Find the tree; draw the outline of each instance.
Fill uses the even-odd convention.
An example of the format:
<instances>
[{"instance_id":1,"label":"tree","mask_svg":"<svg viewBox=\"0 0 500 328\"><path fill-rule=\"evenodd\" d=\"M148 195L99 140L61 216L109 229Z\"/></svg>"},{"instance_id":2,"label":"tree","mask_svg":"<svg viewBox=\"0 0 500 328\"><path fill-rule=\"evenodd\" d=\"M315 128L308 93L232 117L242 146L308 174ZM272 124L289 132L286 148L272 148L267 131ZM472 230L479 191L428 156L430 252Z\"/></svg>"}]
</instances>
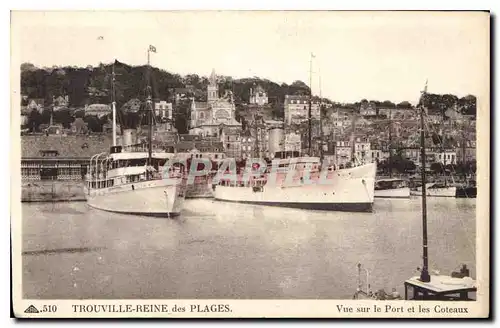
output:
<instances>
[{"instance_id":1,"label":"tree","mask_svg":"<svg viewBox=\"0 0 500 328\"><path fill-rule=\"evenodd\" d=\"M96 116L90 115L89 116L85 116L84 121L86 124L87 122L88 129L92 132L102 132L102 126L100 121Z\"/></svg>"},{"instance_id":2,"label":"tree","mask_svg":"<svg viewBox=\"0 0 500 328\"><path fill-rule=\"evenodd\" d=\"M65 128L70 128L75 119L71 114L69 109L65 108L54 112L53 117L53 122L56 123L60 123Z\"/></svg>"},{"instance_id":3,"label":"tree","mask_svg":"<svg viewBox=\"0 0 500 328\"><path fill-rule=\"evenodd\" d=\"M407 101L403 101L399 103L398 103L396 107L400 109L408 109L412 107L412 105Z\"/></svg>"},{"instance_id":4,"label":"tree","mask_svg":"<svg viewBox=\"0 0 500 328\"><path fill-rule=\"evenodd\" d=\"M85 116L85 110L78 110L74 112L74 117L77 118L82 118L82 120Z\"/></svg>"},{"instance_id":5,"label":"tree","mask_svg":"<svg viewBox=\"0 0 500 328\"><path fill-rule=\"evenodd\" d=\"M392 102L388 100L386 100L381 103L380 104L381 107L388 108L396 108L396 105Z\"/></svg>"}]
</instances>

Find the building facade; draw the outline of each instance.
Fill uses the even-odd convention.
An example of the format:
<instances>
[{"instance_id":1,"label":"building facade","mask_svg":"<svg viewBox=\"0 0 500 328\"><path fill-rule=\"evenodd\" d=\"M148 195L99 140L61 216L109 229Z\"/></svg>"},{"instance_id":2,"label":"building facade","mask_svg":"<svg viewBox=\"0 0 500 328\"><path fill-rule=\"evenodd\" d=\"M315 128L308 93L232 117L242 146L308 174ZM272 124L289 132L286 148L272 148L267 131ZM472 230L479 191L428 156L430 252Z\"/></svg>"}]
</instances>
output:
<instances>
[{"instance_id":1,"label":"building facade","mask_svg":"<svg viewBox=\"0 0 500 328\"><path fill-rule=\"evenodd\" d=\"M309 104L309 96L291 95L286 95L284 103L284 117L286 124L297 124L308 120ZM311 103L311 117L318 120L320 116L320 102L314 99Z\"/></svg>"},{"instance_id":2,"label":"building facade","mask_svg":"<svg viewBox=\"0 0 500 328\"><path fill-rule=\"evenodd\" d=\"M370 141L365 139L359 138L357 138L354 143L355 159L361 162L362 163L368 163L372 162L371 149L371 145Z\"/></svg>"},{"instance_id":3,"label":"building facade","mask_svg":"<svg viewBox=\"0 0 500 328\"><path fill-rule=\"evenodd\" d=\"M170 103L164 100L159 101L154 103L155 116L159 117L162 120L172 120L172 116L173 108L172 103Z\"/></svg>"},{"instance_id":4,"label":"building facade","mask_svg":"<svg viewBox=\"0 0 500 328\"><path fill-rule=\"evenodd\" d=\"M336 164L343 167L344 166L352 162L352 156L353 150L350 142L348 141L337 141L335 146Z\"/></svg>"},{"instance_id":5,"label":"building facade","mask_svg":"<svg viewBox=\"0 0 500 328\"><path fill-rule=\"evenodd\" d=\"M224 97L219 97L217 81L215 71L212 71L207 89L207 102L196 102L193 97L191 101L191 116L189 133L191 134L205 136L222 136L222 131L228 129L232 130L237 129L241 130L241 123L235 120L235 108L232 93L227 91Z\"/></svg>"},{"instance_id":6,"label":"building facade","mask_svg":"<svg viewBox=\"0 0 500 328\"><path fill-rule=\"evenodd\" d=\"M112 143L108 136L81 136L43 135L28 135L26 136L21 136L21 177L22 181L38 181L42 180L63 181L73 181L82 180L87 172L91 156L103 152L108 151Z\"/></svg>"}]
</instances>

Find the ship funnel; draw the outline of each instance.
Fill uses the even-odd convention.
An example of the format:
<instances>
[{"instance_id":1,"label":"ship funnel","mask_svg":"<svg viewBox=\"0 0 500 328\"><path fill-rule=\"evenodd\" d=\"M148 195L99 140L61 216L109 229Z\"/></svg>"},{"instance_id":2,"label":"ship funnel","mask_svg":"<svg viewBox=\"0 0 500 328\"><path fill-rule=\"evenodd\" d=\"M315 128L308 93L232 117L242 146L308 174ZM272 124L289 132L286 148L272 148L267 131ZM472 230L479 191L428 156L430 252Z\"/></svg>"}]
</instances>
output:
<instances>
[{"instance_id":1,"label":"ship funnel","mask_svg":"<svg viewBox=\"0 0 500 328\"><path fill-rule=\"evenodd\" d=\"M121 145L124 146L128 146L133 145L137 143L137 131L134 129L125 129L123 132Z\"/></svg>"},{"instance_id":2,"label":"ship funnel","mask_svg":"<svg viewBox=\"0 0 500 328\"><path fill-rule=\"evenodd\" d=\"M283 128L279 127L276 127L269 129L269 153L274 155L277 152L285 150L284 143L285 145L285 139L284 132Z\"/></svg>"}]
</instances>

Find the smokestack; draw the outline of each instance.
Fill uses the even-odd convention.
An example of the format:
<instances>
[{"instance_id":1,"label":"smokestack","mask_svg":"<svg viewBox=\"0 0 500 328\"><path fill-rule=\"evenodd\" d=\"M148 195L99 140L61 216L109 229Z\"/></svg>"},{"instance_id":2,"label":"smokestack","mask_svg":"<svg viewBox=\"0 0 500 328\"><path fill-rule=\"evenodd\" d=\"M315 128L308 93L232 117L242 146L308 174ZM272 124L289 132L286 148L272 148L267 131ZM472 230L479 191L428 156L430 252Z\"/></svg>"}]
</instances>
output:
<instances>
[{"instance_id":1,"label":"smokestack","mask_svg":"<svg viewBox=\"0 0 500 328\"><path fill-rule=\"evenodd\" d=\"M274 128L269 129L269 152L272 156L273 155L277 152L285 150L284 149L284 145L285 141L284 132L283 128L279 127L276 127Z\"/></svg>"},{"instance_id":2,"label":"smokestack","mask_svg":"<svg viewBox=\"0 0 500 328\"><path fill-rule=\"evenodd\" d=\"M133 145L137 143L137 131L134 129L126 129L123 131L122 142L122 146L128 146Z\"/></svg>"}]
</instances>

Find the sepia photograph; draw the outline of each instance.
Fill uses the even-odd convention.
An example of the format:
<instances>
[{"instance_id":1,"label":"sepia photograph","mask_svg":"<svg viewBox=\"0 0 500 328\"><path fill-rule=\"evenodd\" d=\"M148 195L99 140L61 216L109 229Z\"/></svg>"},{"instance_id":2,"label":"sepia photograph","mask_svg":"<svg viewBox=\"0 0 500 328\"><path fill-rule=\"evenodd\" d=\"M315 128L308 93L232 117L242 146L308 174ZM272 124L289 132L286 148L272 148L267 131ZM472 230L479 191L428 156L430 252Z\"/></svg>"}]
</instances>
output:
<instances>
[{"instance_id":1,"label":"sepia photograph","mask_svg":"<svg viewBox=\"0 0 500 328\"><path fill-rule=\"evenodd\" d=\"M15 317L31 318L82 317L443 317L484 318L490 316L490 200L490 12L482 11L155 11L11 11L11 106L12 156L11 217L13 304Z\"/></svg>"}]
</instances>

